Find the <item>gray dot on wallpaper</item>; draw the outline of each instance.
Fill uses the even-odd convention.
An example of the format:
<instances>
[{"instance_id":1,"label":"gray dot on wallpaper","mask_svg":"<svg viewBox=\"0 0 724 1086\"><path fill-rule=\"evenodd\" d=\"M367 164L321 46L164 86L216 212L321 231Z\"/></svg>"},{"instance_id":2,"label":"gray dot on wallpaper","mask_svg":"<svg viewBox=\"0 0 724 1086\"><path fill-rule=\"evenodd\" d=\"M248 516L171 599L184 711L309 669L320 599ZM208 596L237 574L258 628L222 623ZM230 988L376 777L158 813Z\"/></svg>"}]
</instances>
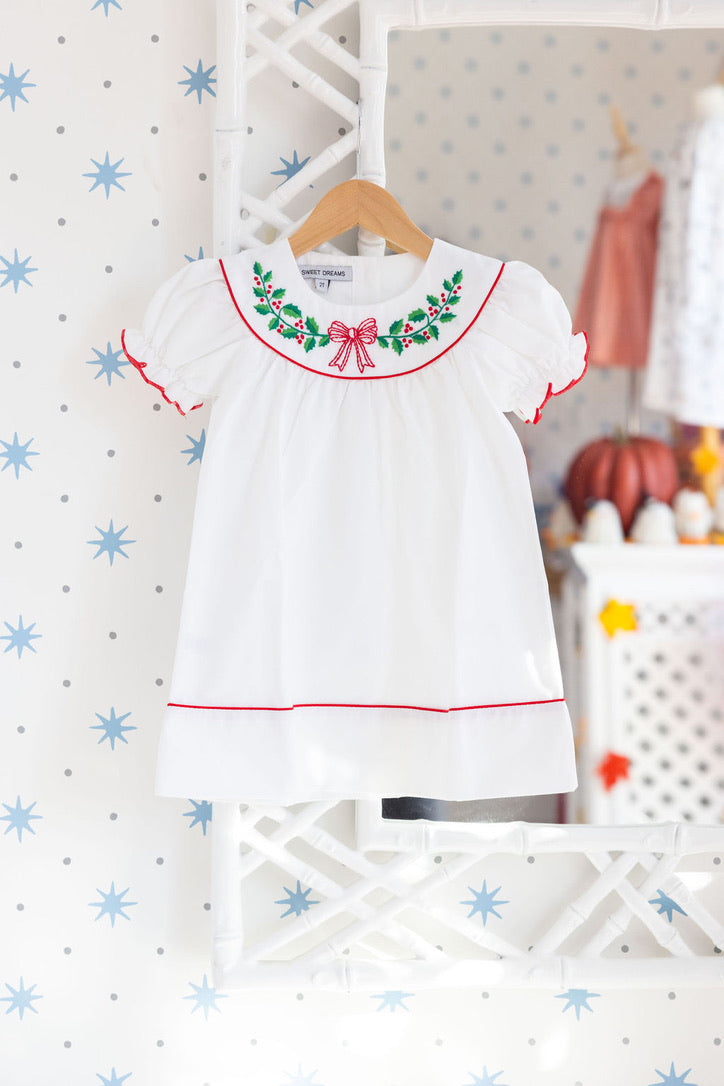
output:
<instances>
[{"instance_id":1,"label":"gray dot on wallpaper","mask_svg":"<svg viewBox=\"0 0 724 1086\"><path fill-rule=\"evenodd\" d=\"M636 67L632 65L627 65L624 69L624 74L626 78L636 78L638 74L638 71Z\"/></svg>"},{"instance_id":2,"label":"gray dot on wallpaper","mask_svg":"<svg viewBox=\"0 0 724 1086\"><path fill-rule=\"evenodd\" d=\"M555 268L560 266L561 262L560 258L557 254L553 254L549 256L548 261L549 266Z\"/></svg>"},{"instance_id":3,"label":"gray dot on wallpaper","mask_svg":"<svg viewBox=\"0 0 724 1086\"><path fill-rule=\"evenodd\" d=\"M574 232L574 236L575 240L579 242L583 242L586 238L587 234L585 229L581 228L577 228Z\"/></svg>"},{"instance_id":4,"label":"gray dot on wallpaper","mask_svg":"<svg viewBox=\"0 0 724 1086\"><path fill-rule=\"evenodd\" d=\"M575 131L583 131L585 128L585 120L581 118L575 118L572 123L572 126Z\"/></svg>"},{"instance_id":5,"label":"gray dot on wallpaper","mask_svg":"<svg viewBox=\"0 0 724 1086\"><path fill-rule=\"evenodd\" d=\"M392 139L389 143L389 147L392 152L396 152L400 151L401 147L401 141L398 139Z\"/></svg>"},{"instance_id":6,"label":"gray dot on wallpaper","mask_svg":"<svg viewBox=\"0 0 724 1086\"><path fill-rule=\"evenodd\" d=\"M66 857L64 858L63 858L62 862L64 866L69 866L72 862L70 857Z\"/></svg>"},{"instance_id":7,"label":"gray dot on wallpaper","mask_svg":"<svg viewBox=\"0 0 724 1086\"><path fill-rule=\"evenodd\" d=\"M200 174L199 172L199 179L204 182L207 178L207 174L205 172L201 172Z\"/></svg>"},{"instance_id":8,"label":"gray dot on wallpaper","mask_svg":"<svg viewBox=\"0 0 724 1086\"><path fill-rule=\"evenodd\" d=\"M454 147L452 141L448 140L444 140L440 145L441 150L445 153L453 153Z\"/></svg>"},{"instance_id":9,"label":"gray dot on wallpaper","mask_svg":"<svg viewBox=\"0 0 724 1086\"><path fill-rule=\"evenodd\" d=\"M14 546L17 549L22 549L22 542L20 541L15 541Z\"/></svg>"},{"instance_id":10,"label":"gray dot on wallpaper","mask_svg":"<svg viewBox=\"0 0 724 1086\"><path fill-rule=\"evenodd\" d=\"M67 503L70 497L66 494L62 494L60 497L60 501L63 503Z\"/></svg>"},{"instance_id":11,"label":"gray dot on wallpaper","mask_svg":"<svg viewBox=\"0 0 724 1086\"><path fill-rule=\"evenodd\" d=\"M13 368L17 369L21 367L21 362L18 360L14 360L13 363Z\"/></svg>"},{"instance_id":12,"label":"gray dot on wallpaper","mask_svg":"<svg viewBox=\"0 0 724 1086\"><path fill-rule=\"evenodd\" d=\"M494 31L489 34L489 39L492 43L497 45L501 43L503 39L503 35L498 31Z\"/></svg>"},{"instance_id":13,"label":"gray dot on wallpaper","mask_svg":"<svg viewBox=\"0 0 724 1086\"><path fill-rule=\"evenodd\" d=\"M662 94L658 93L653 94L651 98L651 104L656 108L662 108L665 102L665 98Z\"/></svg>"},{"instance_id":14,"label":"gray dot on wallpaper","mask_svg":"<svg viewBox=\"0 0 724 1086\"><path fill-rule=\"evenodd\" d=\"M400 88L398 84L390 84L388 89L388 93L390 97L398 97L400 93Z\"/></svg>"},{"instance_id":15,"label":"gray dot on wallpaper","mask_svg":"<svg viewBox=\"0 0 724 1086\"><path fill-rule=\"evenodd\" d=\"M159 220L156 218L155 218L151 220L151 222L154 227L159 225Z\"/></svg>"},{"instance_id":16,"label":"gray dot on wallpaper","mask_svg":"<svg viewBox=\"0 0 724 1086\"><path fill-rule=\"evenodd\" d=\"M544 45L549 48L553 47L557 45L557 38L553 35L549 34L544 37Z\"/></svg>"},{"instance_id":17,"label":"gray dot on wallpaper","mask_svg":"<svg viewBox=\"0 0 724 1086\"><path fill-rule=\"evenodd\" d=\"M110 812L109 817L109 819L113 821L117 820L118 816L119 815L115 812Z\"/></svg>"},{"instance_id":18,"label":"gray dot on wallpaper","mask_svg":"<svg viewBox=\"0 0 724 1086\"><path fill-rule=\"evenodd\" d=\"M470 72L478 70L478 63L477 59L471 57L467 57L464 63L465 70Z\"/></svg>"},{"instance_id":19,"label":"gray dot on wallpaper","mask_svg":"<svg viewBox=\"0 0 724 1086\"><path fill-rule=\"evenodd\" d=\"M155 496L154 494L154 501L157 503L162 501L162 497L160 494L156 494Z\"/></svg>"},{"instance_id":20,"label":"gray dot on wallpaper","mask_svg":"<svg viewBox=\"0 0 724 1086\"><path fill-rule=\"evenodd\" d=\"M468 176L468 180L472 183L477 183L480 179L480 173L477 169L469 172Z\"/></svg>"},{"instance_id":21,"label":"gray dot on wallpaper","mask_svg":"<svg viewBox=\"0 0 724 1086\"><path fill-rule=\"evenodd\" d=\"M417 111L414 116L414 120L416 124L424 125L427 121L427 114L422 111Z\"/></svg>"},{"instance_id":22,"label":"gray dot on wallpaper","mask_svg":"<svg viewBox=\"0 0 724 1086\"><path fill-rule=\"evenodd\" d=\"M162 947L157 947L156 951L157 955L162 956L164 953L164 948Z\"/></svg>"},{"instance_id":23,"label":"gray dot on wallpaper","mask_svg":"<svg viewBox=\"0 0 724 1086\"><path fill-rule=\"evenodd\" d=\"M56 128L57 135L58 134L62 134L65 132L65 128L62 124Z\"/></svg>"},{"instance_id":24,"label":"gray dot on wallpaper","mask_svg":"<svg viewBox=\"0 0 724 1086\"><path fill-rule=\"evenodd\" d=\"M23 911L24 909L24 904L22 903L18 903L16 906L17 910L19 911Z\"/></svg>"},{"instance_id":25,"label":"gray dot on wallpaper","mask_svg":"<svg viewBox=\"0 0 724 1086\"><path fill-rule=\"evenodd\" d=\"M442 203L443 210L449 212L455 210L456 203L454 199L450 197L446 197Z\"/></svg>"},{"instance_id":26,"label":"gray dot on wallpaper","mask_svg":"<svg viewBox=\"0 0 724 1086\"><path fill-rule=\"evenodd\" d=\"M155 681L155 685L160 686L164 685L163 684L163 679L158 677Z\"/></svg>"},{"instance_id":27,"label":"gray dot on wallpaper","mask_svg":"<svg viewBox=\"0 0 724 1086\"><path fill-rule=\"evenodd\" d=\"M559 149L558 145L554 144L550 144L546 146L546 154L550 157L556 157L559 153Z\"/></svg>"},{"instance_id":28,"label":"gray dot on wallpaper","mask_svg":"<svg viewBox=\"0 0 724 1086\"><path fill-rule=\"evenodd\" d=\"M519 125L524 128L530 127L532 122L530 116L526 115L521 115L519 119Z\"/></svg>"},{"instance_id":29,"label":"gray dot on wallpaper","mask_svg":"<svg viewBox=\"0 0 724 1086\"><path fill-rule=\"evenodd\" d=\"M157 134L159 130L157 126L153 125L155 126L151 126L150 131L153 134Z\"/></svg>"},{"instance_id":30,"label":"gray dot on wallpaper","mask_svg":"<svg viewBox=\"0 0 724 1086\"><path fill-rule=\"evenodd\" d=\"M544 96L546 101L552 103L557 101L558 95L556 91L552 90L548 90Z\"/></svg>"},{"instance_id":31,"label":"gray dot on wallpaper","mask_svg":"<svg viewBox=\"0 0 724 1086\"><path fill-rule=\"evenodd\" d=\"M65 322L67 319L67 315L63 313L62 313L58 315L58 320L61 322Z\"/></svg>"},{"instance_id":32,"label":"gray dot on wallpaper","mask_svg":"<svg viewBox=\"0 0 724 1086\"><path fill-rule=\"evenodd\" d=\"M491 96L496 100L501 100L505 98L505 90L501 87L498 86L491 88Z\"/></svg>"},{"instance_id":33,"label":"gray dot on wallpaper","mask_svg":"<svg viewBox=\"0 0 724 1086\"><path fill-rule=\"evenodd\" d=\"M164 864L164 858L162 857L157 857L156 860L156 864L160 866Z\"/></svg>"},{"instance_id":34,"label":"gray dot on wallpaper","mask_svg":"<svg viewBox=\"0 0 724 1086\"><path fill-rule=\"evenodd\" d=\"M507 202L504 198L499 198L494 201L494 209L497 211L502 211L506 210L507 206Z\"/></svg>"},{"instance_id":35,"label":"gray dot on wallpaper","mask_svg":"<svg viewBox=\"0 0 724 1086\"><path fill-rule=\"evenodd\" d=\"M596 44L596 48L601 52L609 50L610 46L610 41L607 39L599 39Z\"/></svg>"},{"instance_id":36,"label":"gray dot on wallpaper","mask_svg":"<svg viewBox=\"0 0 724 1086\"><path fill-rule=\"evenodd\" d=\"M71 686L71 684L70 680L66 679L64 679L62 683L63 686L67 688Z\"/></svg>"},{"instance_id":37,"label":"gray dot on wallpaper","mask_svg":"<svg viewBox=\"0 0 724 1086\"><path fill-rule=\"evenodd\" d=\"M151 34L151 41L155 43L159 42L159 37L157 34L153 34L152 36Z\"/></svg>"},{"instance_id":38,"label":"gray dot on wallpaper","mask_svg":"<svg viewBox=\"0 0 724 1086\"><path fill-rule=\"evenodd\" d=\"M161 409L161 404L157 403L153 403L153 410L156 411L160 411Z\"/></svg>"},{"instance_id":39,"label":"gray dot on wallpaper","mask_svg":"<svg viewBox=\"0 0 724 1086\"><path fill-rule=\"evenodd\" d=\"M64 226L66 223L66 219L62 217L57 220L59 226ZM63 319L65 318L60 318Z\"/></svg>"},{"instance_id":40,"label":"gray dot on wallpaper","mask_svg":"<svg viewBox=\"0 0 724 1086\"><path fill-rule=\"evenodd\" d=\"M521 183L525 185L530 185L533 180L533 174L529 171L525 171L521 174L520 179Z\"/></svg>"},{"instance_id":41,"label":"gray dot on wallpaper","mask_svg":"<svg viewBox=\"0 0 724 1086\"><path fill-rule=\"evenodd\" d=\"M117 993L113 992L111 993L110 994L110 999L113 1001L117 1001L118 997Z\"/></svg>"},{"instance_id":42,"label":"gray dot on wallpaper","mask_svg":"<svg viewBox=\"0 0 724 1086\"><path fill-rule=\"evenodd\" d=\"M608 161L611 157L611 150L608 148L600 148L597 153L597 156L600 161Z\"/></svg>"},{"instance_id":43,"label":"gray dot on wallpaper","mask_svg":"<svg viewBox=\"0 0 724 1086\"><path fill-rule=\"evenodd\" d=\"M22 734L24 733L26 729L23 725L19 725L17 728L18 733Z\"/></svg>"},{"instance_id":44,"label":"gray dot on wallpaper","mask_svg":"<svg viewBox=\"0 0 724 1086\"><path fill-rule=\"evenodd\" d=\"M68 585L63 585L62 587L62 591L66 594L70 592L70 586Z\"/></svg>"},{"instance_id":45,"label":"gray dot on wallpaper","mask_svg":"<svg viewBox=\"0 0 724 1086\"><path fill-rule=\"evenodd\" d=\"M573 76L578 77L582 76L584 71L582 64L576 64L572 65L570 71Z\"/></svg>"},{"instance_id":46,"label":"gray dot on wallpaper","mask_svg":"<svg viewBox=\"0 0 724 1086\"><path fill-rule=\"evenodd\" d=\"M112 641L113 640L117 639L117 635L118 636L116 631L110 631L109 633L109 637Z\"/></svg>"},{"instance_id":47,"label":"gray dot on wallpaper","mask_svg":"<svg viewBox=\"0 0 724 1086\"><path fill-rule=\"evenodd\" d=\"M67 778L68 777L72 776L72 771L69 767L64 770L64 774Z\"/></svg>"},{"instance_id":48,"label":"gray dot on wallpaper","mask_svg":"<svg viewBox=\"0 0 724 1086\"><path fill-rule=\"evenodd\" d=\"M159 594L163 592L163 586L159 585L158 584L155 588L156 593L160 593Z\"/></svg>"},{"instance_id":49,"label":"gray dot on wallpaper","mask_svg":"<svg viewBox=\"0 0 724 1086\"><path fill-rule=\"evenodd\" d=\"M530 71L530 63L524 60L518 63L517 69L519 73L524 74L528 74Z\"/></svg>"},{"instance_id":50,"label":"gray dot on wallpaper","mask_svg":"<svg viewBox=\"0 0 724 1086\"><path fill-rule=\"evenodd\" d=\"M421 56L418 56L413 59L413 68L416 70L421 70L425 68L427 63L425 58Z\"/></svg>"},{"instance_id":51,"label":"gray dot on wallpaper","mask_svg":"<svg viewBox=\"0 0 724 1086\"><path fill-rule=\"evenodd\" d=\"M678 74L678 78L682 81L687 81L691 79L692 74L691 69L685 68L679 70Z\"/></svg>"},{"instance_id":52,"label":"gray dot on wallpaper","mask_svg":"<svg viewBox=\"0 0 724 1086\"><path fill-rule=\"evenodd\" d=\"M480 227L476 226L471 226L468 231L468 235L471 239L475 240L479 239L481 235L481 231Z\"/></svg>"},{"instance_id":53,"label":"gray dot on wallpaper","mask_svg":"<svg viewBox=\"0 0 724 1086\"><path fill-rule=\"evenodd\" d=\"M60 44L64 44L66 40L66 38L62 35L57 38L57 42Z\"/></svg>"},{"instance_id":54,"label":"gray dot on wallpaper","mask_svg":"<svg viewBox=\"0 0 724 1086\"><path fill-rule=\"evenodd\" d=\"M423 169L418 169L415 175L417 181L422 182L427 181L428 177L428 172Z\"/></svg>"},{"instance_id":55,"label":"gray dot on wallpaper","mask_svg":"<svg viewBox=\"0 0 724 1086\"><path fill-rule=\"evenodd\" d=\"M104 88L110 88L112 84L110 80L105 80L103 83Z\"/></svg>"},{"instance_id":56,"label":"gray dot on wallpaper","mask_svg":"<svg viewBox=\"0 0 724 1086\"><path fill-rule=\"evenodd\" d=\"M113 271L113 267L110 265L106 265L104 269L106 273L110 273Z\"/></svg>"},{"instance_id":57,"label":"gray dot on wallpaper","mask_svg":"<svg viewBox=\"0 0 724 1086\"><path fill-rule=\"evenodd\" d=\"M601 105L606 105L610 104L610 96L607 92L603 92L598 95L598 103Z\"/></svg>"},{"instance_id":58,"label":"gray dot on wallpaper","mask_svg":"<svg viewBox=\"0 0 724 1086\"><path fill-rule=\"evenodd\" d=\"M206 911L210 911L211 907L211 903L207 902L206 901L203 905L203 909Z\"/></svg>"},{"instance_id":59,"label":"gray dot on wallpaper","mask_svg":"<svg viewBox=\"0 0 724 1086\"><path fill-rule=\"evenodd\" d=\"M440 87L439 92L440 96L444 99L450 98L452 92L450 85L444 85Z\"/></svg>"},{"instance_id":60,"label":"gray dot on wallpaper","mask_svg":"<svg viewBox=\"0 0 724 1086\"><path fill-rule=\"evenodd\" d=\"M65 955L69 955L72 953L72 949L69 947L65 947L64 949L64 953Z\"/></svg>"},{"instance_id":61,"label":"gray dot on wallpaper","mask_svg":"<svg viewBox=\"0 0 724 1086\"><path fill-rule=\"evenodd\" d=\"M584 175L579 173L574 175L572 179L574 185L578 187L585 185L586 179Z\"/></svg>"},{"instance_id":62,"label":"gray dot on wallpaper","mask_svg":"<svg viewBox=\"0 0 724 1086\"><path fill-rule=\"evenodd\" d=\"M471 128L475 128L479 127L480 120L479 115L475 114L469 114L466 118L467 125Z\"/></svg>"}]
</instances>

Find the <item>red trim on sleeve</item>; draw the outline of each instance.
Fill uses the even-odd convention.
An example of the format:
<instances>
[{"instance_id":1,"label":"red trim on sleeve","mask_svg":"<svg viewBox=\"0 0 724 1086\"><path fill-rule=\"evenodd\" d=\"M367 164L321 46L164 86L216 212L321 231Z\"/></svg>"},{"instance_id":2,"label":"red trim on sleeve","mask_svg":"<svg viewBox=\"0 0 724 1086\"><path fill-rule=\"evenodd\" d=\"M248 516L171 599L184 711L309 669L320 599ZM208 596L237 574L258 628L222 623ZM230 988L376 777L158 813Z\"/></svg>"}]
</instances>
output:
<instances>
[{"instance_id":1,"label":"red trim on sleeve","mask_svg":"<svg viewBox=\"0 0 724 1086\"><path fill-rule=\"evenodd\" d=\"M386 709L404 709L417 711L443 713L481 709L488 709L562 703L566 699L560 698L518 702L486 704L444 708L424 707L412 705L397 705L342 703L300 703L287 706L243 706L201 705L167 702L168 707L175 707L193 709L226 710L235 711L259 711L282 712L291 711L298 708L361 708Z\"/></svg>"},{"instance_id":2,"label":"red trim on sleeve","mask_svg":"<svg viewBox=\"0 0 724 1086\"><path fill-rule=\"evenodd\" d=\"M503 262L494 281L482 303L469 324L451 344L427 362L411 369L398 371L386 374L365 374L358 377L349 377L342 373L333 373L307 366L280 351L256 332L244 315L236 299L222 259L219 257L219 264L232 300L237 311L244 324L255 337L267 347L279 356L308 371L328 377L346 380L369 380L389 378L415 372L431 364L436 361L456 345L470 329L478 319L499 281L505 266Z\"/></svg>"},{"instance_id":3,"label":"red trim on sleeve","mask_svg":"<svg viewBox=\"0 0 724 1086\"><path fill-rule=\"evenodd\" d=\"M586 349L584 357L584 366L579 376L575 378L567 385L563 388L554 392L552 389L552 383L549 383L547 391L543 400L536 410L534 418L525 420L526 424L532 423L533 425L537 424L542 416L542 411L546 404L552 397L561 395L569 390L577 384L583 377L587 370L590 345L586 332L582 331L586 344Z\"/></svg>"},{"instance_id":4,"label":"red trim on sleeve","mask_svg":"<svg viewBox=\"0 0 724 1086\"><path fill-rule=\"evenodd\" d=\"M121 338L122 348L128 359L146 383L160 391L163 398L167 403L176 407L180 414L185 416L187 413L180 406L177 402L172 400L167 396L163 387L149 379L143 371L146 367L147 363L135 359L128 351L125 344L125 328L121 333ZM204 403L200 403L192 406L189 411L202 407Z\"/></svg>"}]
</instances>

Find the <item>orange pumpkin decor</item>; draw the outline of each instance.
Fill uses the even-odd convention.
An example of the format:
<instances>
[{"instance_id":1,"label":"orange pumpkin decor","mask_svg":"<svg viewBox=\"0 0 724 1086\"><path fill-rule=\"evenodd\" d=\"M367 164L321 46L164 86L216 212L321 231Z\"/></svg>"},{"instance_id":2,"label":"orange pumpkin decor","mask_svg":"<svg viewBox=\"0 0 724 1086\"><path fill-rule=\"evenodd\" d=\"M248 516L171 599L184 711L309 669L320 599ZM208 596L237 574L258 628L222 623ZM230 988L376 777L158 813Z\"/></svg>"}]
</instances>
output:
<instances>
[{"instance_id":1,"label":"orange pumpkin decor","mask_svg":"<svg viewBox=\"0 0 724 1086\"><path fill-rule=\"evenodd\" d=\"M596 440L579 450L569 467L564 486L565 492L577 521L582 523L587 504L591 500L608 499L614 503L620 514L624 532L628 533L638 507L648 496L670 504L680 484L674 451L663 442L647 436L628 436L621 434Z\"/></svg>"}]
</instances>

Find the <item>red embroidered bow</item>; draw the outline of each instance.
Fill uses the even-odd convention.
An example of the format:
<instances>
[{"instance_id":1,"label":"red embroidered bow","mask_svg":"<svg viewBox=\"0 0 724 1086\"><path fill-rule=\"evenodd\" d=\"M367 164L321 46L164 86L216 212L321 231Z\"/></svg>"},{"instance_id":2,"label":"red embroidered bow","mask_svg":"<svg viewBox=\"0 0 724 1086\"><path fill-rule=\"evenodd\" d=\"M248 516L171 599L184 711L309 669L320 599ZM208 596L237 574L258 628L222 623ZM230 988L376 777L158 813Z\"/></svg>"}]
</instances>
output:
<instances>
[{"instance_id":1,"label":"red embroidered bow","mask_svg":"<svg viewBox=\"0 0 724 1086\"><path fill-rule=\"evenodd\" d=\"M337 366L343 371L354 346L358 368L361 374L365 366L374 368L374 364L367 353L366 346L374 343L377 338L377 327L375 318L366 318L356 327L350 328L340 321L334 321L329 327L327 333L331 341L342 344L335 356L330 362L329 366Z\"/></svg>"}]
</instances>

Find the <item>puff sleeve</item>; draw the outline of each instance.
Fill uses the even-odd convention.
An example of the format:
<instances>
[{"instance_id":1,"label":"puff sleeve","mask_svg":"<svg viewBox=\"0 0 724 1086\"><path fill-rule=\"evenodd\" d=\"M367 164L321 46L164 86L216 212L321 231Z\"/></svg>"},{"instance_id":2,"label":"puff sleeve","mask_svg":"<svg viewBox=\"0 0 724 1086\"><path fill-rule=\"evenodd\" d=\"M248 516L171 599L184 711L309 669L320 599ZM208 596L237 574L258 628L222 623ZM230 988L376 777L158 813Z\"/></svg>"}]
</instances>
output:
<instances>
[{"instance_id":1,"label":"puff sleeve","mask_svg":"<svg viewBox=\"0 0 724 1086\"><path fill-rule=\"evenodd\" d=\"M523 262L511 261L506 263L477 331L487 341L479 346L484 362L486 386L496 405L504 412L513 412L526 422L538 423L547 400L568 390L580 381L587 368L588 343L585 331L573 335L571 316L561 295L538 270Z\"/></svg>"},{"instance_id":2,"label":"puff sleeve","mask_svg":"<svg viewBox=\"0 0 724 1086\"><path fill-rule=\"evenodd\" d=\"M148 304L140 329L122 329L121 340L124 353L146 382L158 389L166 400L184 414L221 394L236 359L243 330L217 259L197 259L185 265L158 288Z\"/></svg>"}]
</instances>

